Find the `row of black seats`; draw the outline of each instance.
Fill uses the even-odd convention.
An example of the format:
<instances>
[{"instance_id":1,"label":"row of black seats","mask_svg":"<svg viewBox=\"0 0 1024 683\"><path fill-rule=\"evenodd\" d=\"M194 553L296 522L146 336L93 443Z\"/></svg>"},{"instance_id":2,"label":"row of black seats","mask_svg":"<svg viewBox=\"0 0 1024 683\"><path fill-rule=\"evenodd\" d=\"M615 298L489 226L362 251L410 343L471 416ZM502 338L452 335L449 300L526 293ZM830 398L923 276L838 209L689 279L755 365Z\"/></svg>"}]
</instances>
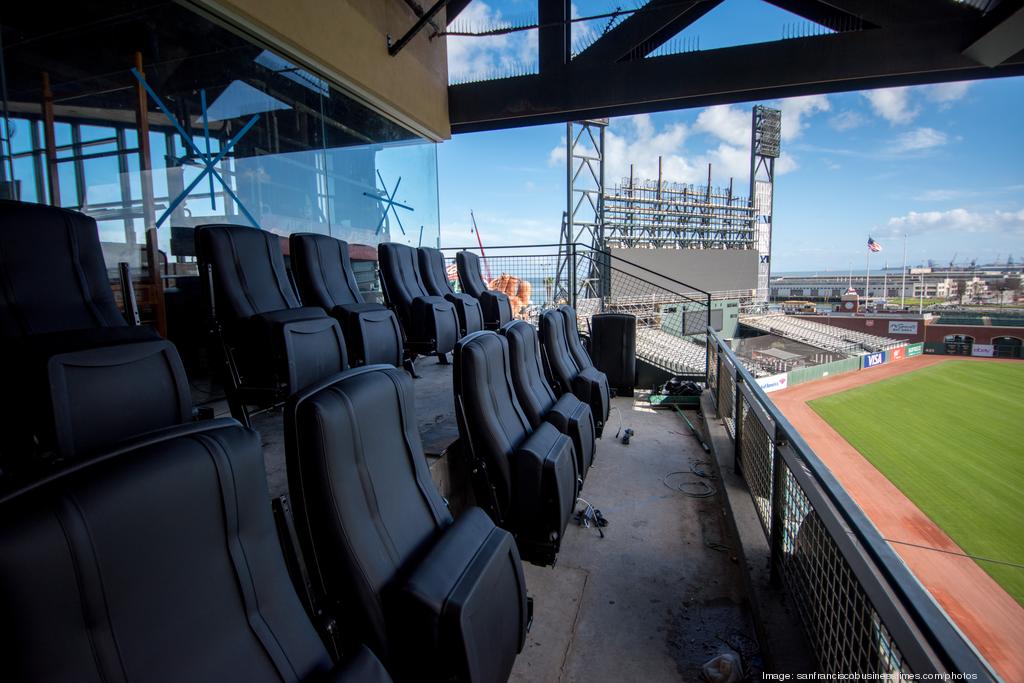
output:
<instances>
[{"instance_id":1,"label":"row of black seats","mask_svg":"<svg viewBox=\"0 0 1024 683\"><path fill-rule=\"evenodd\" d=\"M84 327L59 330L71 350L52 354L46 363L55 440L67 445L64 467L0 497L0 668L13 680L107 680L114 677L165 680L388 680L388 671L398 679L505 680L524 641L529 609L516 543L477 508L453 521L430 479L416 427L411 381L405 373L382 365L333 374L290 398L286 412L289 487L295 498L298 536L312 581L299 580L306 612L289 577L269 510L259 435L229 419L194 424L184 371L172 344L91 330L120 330L96 237L74 213L38 207L29 219L66 221L69 259L40 264L37 250L2 249L0 277L23 284L31 266L50 285L34 297L13 297L14 287L3 288L4 339L16 320L51 320L60 313ZM237 267L240 281L259 274ZM292 359L308 355L298 346Z\"/></svg>"},{"instance_id":2,"label":"row of black seats","mask_svg":"<svg viewBox=\"0 0 1024 683\"><path fill-rule=\"evenodd\" d=\"M609 392L606 376L594 368L576 333L576 312L569 306L542 313L541 330L546 340L542 350L535 328L523 321L512 321L502 326L498 332L480 332L463 338L455 347L454 388L460 434L471 460L477 498L497 522L514 533L524 558L540 565L554 562L595 452L595 440L608 416ZM582 356L576 361L573 349Z\"/></svg>"},{"instance_id":3,"label":"row of black seats","mask_svg":"<svg viewBox=\"0 0 1024 683\"><path fill-rule=\"evenodd\" d=\"M211 328L221 345L227 380L227 392L233 415L248 424L248 405L273 405L313 378L354 365L385 363L405 366L415 373L412 362L416 355L436 355L444 362L459 338L487 327L496 328L512 318L507 295L486 290L473 254L459 253L459 275L470 294L454 292L446 274L443 255L437 250L390 243L379 245L379 265L386 306L364 300L357 286L346 243L322 234L294 234L288 239L296 290L289 279L279 237L267 232L236 225L207 225L196 228L196 252L204 281ZM304 359L298 367L293 359Z\"/></svg>"}]
</instances>

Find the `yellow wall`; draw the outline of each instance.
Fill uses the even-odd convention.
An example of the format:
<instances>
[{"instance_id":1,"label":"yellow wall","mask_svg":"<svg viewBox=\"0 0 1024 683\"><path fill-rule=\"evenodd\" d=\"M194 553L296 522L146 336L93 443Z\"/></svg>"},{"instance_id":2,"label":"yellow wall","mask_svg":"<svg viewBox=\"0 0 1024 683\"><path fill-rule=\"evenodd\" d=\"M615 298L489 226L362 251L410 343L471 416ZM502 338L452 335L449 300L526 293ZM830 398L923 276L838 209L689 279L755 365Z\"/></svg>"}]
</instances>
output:
<instances>
[{"instance_id":1,"label":"yellow wall","mask_svg":"<svg viewBox=\"0 0 1024 683\"><path fill-rule=\"evenodd\" d=\"M450 138L447 93L447 66L446 43L443 37L427 40L433 29L428 25L395 57L389 56L386 41L389 32L396 41L416 22L416 16L403 0L196 0L215 13L268 41L286 55L290 55L346 86L364 99L425 135L438 140ZM435 17L435 24L444 27L444 11ZM432 2L420 2L428 8Z\"/></svg>"}]
</instances>

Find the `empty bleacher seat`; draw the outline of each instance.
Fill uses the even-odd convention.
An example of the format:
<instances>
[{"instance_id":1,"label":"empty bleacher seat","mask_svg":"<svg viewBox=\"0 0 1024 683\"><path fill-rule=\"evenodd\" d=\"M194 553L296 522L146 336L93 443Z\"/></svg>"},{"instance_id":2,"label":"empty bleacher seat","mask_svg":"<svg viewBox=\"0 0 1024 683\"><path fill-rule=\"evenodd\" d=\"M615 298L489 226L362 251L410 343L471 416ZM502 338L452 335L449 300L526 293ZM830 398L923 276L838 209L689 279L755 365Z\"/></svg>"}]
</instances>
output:
<instances>
[{"instance_id":1,"label":"empty bleacher seat","mask_svg":"<svg viewBox=\"0 0 1024 683\"><path fill-rule=\"evenodd\" d=\"M456 346L454 357L454 386L459 433L471 460L477 499L499 524L513 533L524 559L537 564L553 564L575 503L578 477L571 440L545 421L534 430L519 404L511 379L508 345L504 338L492 331L481 331L463 338Z\"/></svg>"},{"instance_id":2,"label":"empty bleacher seat","mask_svg":"<svg viewBox=\"0 0 1024 683\"><path fill-rule=\"evenodd\" d=\"M419 247L418 254L420 269L426 289L432 295L441 296L454 305L459 318L461 337L483 329L483 318L480 303L476 298L464 293L455 293L448 278L443 255L438 249Z\"/></svg>"},{"instance_id":3,"label":"empty bleacher seat","mask_svg":"<svg viewBox=\"0 0 1024 683\"><path fill-rule=\"evenodd\" d=\"M606 376L591 365L584 368L579 367L570 347L566 325L566 313L557 309L548 309L541 314L539 323L540 337L545 369L552 384L558 393L573 393L582 401L589 405L594 417L597 437L601 436L604 424L608 418L610 406L608 381Z\"/></svg>"},{"instance_id":4,"label":"empty bleacher seat","mask_svg":"<svg viewBox=\"0 0 1024 683\"><path fill-rule=\"evenodd\" d=\"M403 354L401 331L395 314L379 303L365 301L357 285L352 267L347 243L325 235L304 233L290 235L291 268L300 294L305 304L320 306L341 323L352 365L386 363L401 366Z\"/></svg>"},{"instance_id":5,"label":"empty bleacher seat","mask_svg":"<svg viewBox=\"0 0 1024 683\"><path fill-rule=\"evenodd\" d=\"M565 393L557 398L546 378L543 370L537 333L534 327L525 321L511 321L498 331L507 341L509 350L511 379L521 408L534 430L544 422L548 422L572 439L579 478L584 480L594 457L595 449L595 426L590 408L573 394Z\"/></svg>"},{"instance_id":6,"label":"empty bleacher seat","mask_svg":"<svg viewBox=\"0 0 1024 683\"><path fill-rule=\"evenodd\" d=\"M366 643L400 680L505 681L524 642L529 617L520 557L512 536L496 526L480 508L470 507L454 521L430 476L416 424L412 381L406 373L386 366L372 366L341 373L290 398L286 412L287 472L300 542L309 561L314 591L329 611L334 609L345 643Z\"/></svg>"},{"instance_id":7,"label":"empty bleacher seat","mask_svg":"<svg viewBox=\"0 0 1024 683\"><path fill-rule=\"evenodd\" d=\"M512 320L512 313L510 300L505 293L489 289L482 277L480 269L480 260L478 256L468 251L461 251L456 254L457 271L462 291L476 298L480 303L485 325L488 329L495 329Z\"/></svg>"},{"instance_id":8,"label":"empty bleacher seat","mask_svg":"<svg viewBox=\"0 0 1024 683\"><path fill-rule=\"evenodd\" d=\"M56 355L119 344L155 341L160 337L149 328L130 325L115 302L94 219L75 211L0 199L0 312L0 346L6 390L0 393L0 427L5 432L0 452L4 462L21 461L27 456L49 453L54 445L47 375L48 362Z\"/></svg>"},{"instance_id":9,"label":"empty bleacher seat","mask_svg":"<svg viewBox=\"0 0 1024 683\"><path fill-rule=\"evenodd\" d=\"M406 345L412 351L423 354L437 354L442 357L453 349L459 337L459 321L454 306L442 297L430 295L425 286L421 274L416 249L412 247L395 243L384 243L378 246L379 261L382 284L388 304L397 312L405 333Z\"/></svg>"},{"instance_id":10,"label":"empty bleacher seat","mask_svg":"<svg viewBox=\"0 0 1024 683\"><path fill-rule=\"evenodd\" d=\"M286 569L269 506L260 436L229 419L187 425L152 434L0 499L0 677L12 681L320 681L373 682L390 680L380 663L367 650L353 651L353 657L336 666L299 601Z\"/></svg>"},{"instance_id":11,"label":"empty bleacher seat","mask_svg":"<svg viewBox=\"0 0 1024 683\"><path fill-rule=\"evenodd\" d=\"M196 248L201 274L206 284L206 299L215 334L219 338L227 369L227 398L234 416L247 425L249 418L247 404L274 405L302 386L290 386L302 376L320 377L326 372L339 371L347 367L347 356L340 326L320 306L304 306L287 276L279 236L258 229L234 225L203 225L196 228ZM302 354L288 356L288 347L302 346ZM296 366L297 362L312 364L312 372Z\"/></svg>"}]
</instances>

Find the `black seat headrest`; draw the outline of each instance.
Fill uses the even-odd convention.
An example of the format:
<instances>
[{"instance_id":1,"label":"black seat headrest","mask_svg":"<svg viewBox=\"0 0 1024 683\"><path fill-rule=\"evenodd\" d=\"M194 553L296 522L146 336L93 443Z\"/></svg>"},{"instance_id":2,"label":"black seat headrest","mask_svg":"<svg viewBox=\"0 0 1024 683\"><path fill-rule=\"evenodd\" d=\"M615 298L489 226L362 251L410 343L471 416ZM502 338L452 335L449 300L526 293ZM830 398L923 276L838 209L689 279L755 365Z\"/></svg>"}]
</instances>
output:
<instances>
[{"instance_id":1,"label":"black seat headrest","mask_svg":"<svg viewBox=\"0 0 1024 683\"><path fill-rule=\"evenodd\" d=\"M415 414L412 381L408 374L391 366L377 365L348 370L291 396L285 411L288 477L300 538L312 563L311 576L319 591L331 602L355 607L352 623L341 626L357 634L383 658L387 658L387 635L381 596L411 561L418 560L453 520L431 477L420 440Z\"/></svg>"},{"instance_id":2,"label":"black seat headrest","mask_svg":"<svg viewBox=\"0 0 1024 683\"><path fill-rule=\"evenodd\" d=\"M325 235L309 233L295 233L289 237L292 272L305 305L323 307L330 312L337 305L364 303L352 267L347 242Z\"/></svg>"},{"instance_id":3,"label":"black seat headrest","mask_svg":"<svg viewBox=\"0 0 1024 683\"><path fill-rule=\"evenodd\" d=\"M271 513L260 436L229 419L190 424L147 437L69 469L0 500L0 633L4 633L3 670L9 680L44 681L69 680L257 681L304 680L327 675L334 665L298 598L286 568Z\"/></svg>"},{"instance_id":4,"label":"black seat headrest","mask_svg":"<svg viewBox=\"0 0 1024 683\"><path fill-rule=\"evenodd\" d=\"M0 271L3 275L3 285L0 289L0 338L91 328L120 327L127 324L114 299L94 219L78 212L37 204L0 199Z\"/></svg>"},{"instance_id":5,"label":"black seat headrest","mask_svg":"<svg viewBox=\"0 0 1024 683\"><path fill-rule=\"evenodd\" d=\"M551 379L560 385L560 391L565 394L571 391L573 378L579 373L579 369L568 346L565 328L565 319L562 313L556 309L548 309L541 314L539 322L540 338L548 368L552 375Z\"/></svg>"},{"instance_id":6,"label":"black seat headrest","mask_svg":"<svg viewBox=\"0 0 1024 683\"><path fill-rule=\"evenodd\" d=\"M501 510L507 510L512 491L508 459L531 431L531 425L519 404L512 385L508 343L494 331L481 331L466 336L457 343L454 350L453 384L457 402L461 402L461 425L476 451L476 457L486 461Z\"/></svg>"},{"instance_id":7,"label":"black seat headrest","mask_svg":"<svg viewBox=\"0 0 1024 683\"><path fill-rule=\"evenodd\" d=\"M566 340L568 348L574 359L578 368L582 370L593 366L593 363L588 353L581 342L577 322L577 314L574 308L568 305L563 305L558 308L564 319Z\"/></svg>"},{"instance_id":8,"label":"black seat headrest","mask_svg":"<svg viewBox=\"0 0 1024 683\"><path fill-rule=\"evenodd\" d=\"M424 283L429 294L437 296L445 296L454 293L447 275L444 256L437 248L421 247L417 250L421 275Z\"/></svg>"},{"instance_id":9,"label":"black seat headrest","mask_svg":"<svg viewBox=\"0 0 1024 683\"><path fill-rule=\"evenodd\" d=\"M384 281L387 295L391 304L397 306L402 310L406 310L416 298L430 296L423 283L415 248L406 245L395 243L383 243L378 246L379 262L381 276Z\"/></svg>"},{"instance_id":10,"label":"black seat headrest","mask_svg":"<svg viewBox=\"0 0 1024 683\"><path fill-rule=\"evenodd\" d=\"M226 320L242 320L264 312L302 307L287 275L279 236L259 229L244 226L212 224L197 226L196 231L196 250L200 268L212 265L215 303L218 316Z\"/></svg>"},{"instance_id":11,"label":"black seat headrest","mask_svg":"<svg viewBox=\"0 0 1024 683\"><path fill-rule=\"evenodd\" d=\"M507 323L498 331L506 340L509 348L510 366L513 383L520 406L534 429L544 420L544 416L556 402L556 398L544 375L537 332L533 326L521 319Z\"/></svg>"},{"instance_id":12,"label":"black seat headrest","mask_svg":"<svg viewBox=\"0 0 1024 683\"><path fill-rule=\"evenodd\" d=\"M480 269L480 258L475 254L468 251L459 251L456 255L456 261L458 274L462 290L472 296L479 298L488 288L482 277Z\"/></svg>"},{"instance_id":13,"label":"black seat headrest","mask_svg":"<svg viewBox=\"0 0 1024 683\"><path fill-rule=\"evenodd\" d=\"M167 341L153 341L90 349L55 355L47 363L54 420L57 451L63 458L77 458L108 449L122 440L155 430L189 422L192 418L192 399L185 371L174 345Z\"/></svg>"}]
</instances>

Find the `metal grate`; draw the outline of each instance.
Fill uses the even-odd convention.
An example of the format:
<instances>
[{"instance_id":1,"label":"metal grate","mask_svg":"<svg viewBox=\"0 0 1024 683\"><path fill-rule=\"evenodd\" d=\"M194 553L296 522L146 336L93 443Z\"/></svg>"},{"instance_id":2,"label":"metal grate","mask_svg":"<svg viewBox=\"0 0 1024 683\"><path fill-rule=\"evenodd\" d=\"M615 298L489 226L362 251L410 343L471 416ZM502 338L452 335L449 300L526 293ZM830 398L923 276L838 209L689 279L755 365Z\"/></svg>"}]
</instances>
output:
<instances>
[{"instance_id":1,"label":"metal grate","mask_svg":"<svg viewBox=\"0 0 1024 683\"><path fill-rule=\"evenodd\" d=\"M719 415L722 419L731 438L735 440L735 387L734 368L723 361L720 372L718 387L718 403Z\"/></svg>"},{"instance_id":2,"label":"metal grate","mask_svg":"<svg viewBox=\"0 0 1024 683\"><path fill-rule=\"evenodd\" d=\"M771 534L772 512L771 507L775 449L768 432L746 401L741 398L739 408L741 424L741 446L739 452L741 470L748 486L766 536Z\"/></svg>"},{"instance_id":3,"label":"metal grate","mask_svg":"<svg viewBox=\"0 0 1024 683\"><path fill-rule=\"evenodd\" d=\"M910 673L901 654L851 569L789 469L783 472L783 551L778 560L783 580L795 603L823 671L891 673L900 672Z\"/></svg>"}]
</instances>

